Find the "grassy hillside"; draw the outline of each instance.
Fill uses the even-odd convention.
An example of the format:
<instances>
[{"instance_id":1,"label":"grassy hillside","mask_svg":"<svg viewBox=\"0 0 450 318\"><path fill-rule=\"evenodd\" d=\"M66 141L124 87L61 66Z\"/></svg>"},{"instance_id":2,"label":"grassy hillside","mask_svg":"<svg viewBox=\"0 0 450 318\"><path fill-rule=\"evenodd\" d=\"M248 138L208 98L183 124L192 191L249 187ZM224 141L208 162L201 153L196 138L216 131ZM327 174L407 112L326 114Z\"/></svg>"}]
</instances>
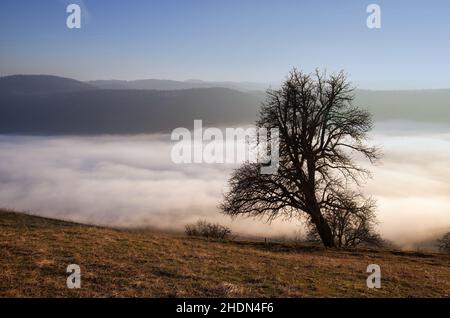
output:
<instances>
[{"instance_id":1,"label":"grassy hillside","mask_svg":"<svg viewBox=\"0 0 450 318\"><path fill-rule=\"evenodd\" d=\"M155 232L118 230L82 225L4 211L0 211L0 297L28 296L33 297L109 297L169 297L200 296L251 297L255 296L272 297L409 297L450 297L450 255L390 251L326 251L320 248L291 246L280 244L265 245L261 243L243 241L231 242L211 241ZM372 263L380 264L382 271L382 289L371 290L366 287L366 266ZM82 289L67 289L66 284L66 265L73 263L81 265Z\"/></svg>"}]
</instances>

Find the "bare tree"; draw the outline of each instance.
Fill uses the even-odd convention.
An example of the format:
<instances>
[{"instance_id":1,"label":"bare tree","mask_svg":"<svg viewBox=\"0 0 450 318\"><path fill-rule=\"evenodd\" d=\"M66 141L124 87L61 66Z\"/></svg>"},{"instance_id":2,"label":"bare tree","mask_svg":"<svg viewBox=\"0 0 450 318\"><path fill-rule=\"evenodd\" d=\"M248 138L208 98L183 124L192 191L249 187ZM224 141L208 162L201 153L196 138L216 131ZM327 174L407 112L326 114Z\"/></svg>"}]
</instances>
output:
<instances>
[{"instance_id":1,"label":"bare tree","mask_svg":"<svg viewBox=\"0 0 450 318\"><path fill-rule=\"evenodd\" d=\"M372 125L370 113L352 105L353 97L353 89L343 72L328 76L324 73L306 74L293 69L279 90L268 90L266 101L262 107L257 125L268 129L279 128L279 167L276 174L260 174L260 164L246 163L234 171L229 181L230 188L221 206L224 213L234 216L243 215L267 217L269 221L280 216L291 218L306 215L315 227L321 240L326 247L336 246L332 230L325 214L338 202L344 202L344 197L350 200L351 187L358 187L361 179L370 173L355 162L354 154L360 154L371 162L379 157L377 149L366 145L365 142Z\"/></svg>"}]
</instances>

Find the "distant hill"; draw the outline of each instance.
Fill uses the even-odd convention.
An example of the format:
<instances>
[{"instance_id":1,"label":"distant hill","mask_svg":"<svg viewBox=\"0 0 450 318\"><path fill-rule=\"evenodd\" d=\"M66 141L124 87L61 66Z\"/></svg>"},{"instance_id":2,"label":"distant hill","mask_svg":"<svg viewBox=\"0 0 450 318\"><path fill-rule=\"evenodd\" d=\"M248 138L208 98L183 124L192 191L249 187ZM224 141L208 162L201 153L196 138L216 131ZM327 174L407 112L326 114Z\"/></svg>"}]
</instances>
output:
<instances>
[{"instance_id":1,"label":"distant hill","mask_svg":"<svg viewBox=\"0 0 450 318\"><path fill-rule=\"evenodd\" d=\"M215 126L254 123L261 100L258 96L224 88L200 88L194 89L167 91L147 90L93 90L37 96L30 95L12 96L0 96L0 133L7 134L126 134L161 132L168 132L177 127L192 128L194 119L202 119L205 125L211 125Z\"/></svg>"},{"instance_id":2,"label":"distant hill","mask_svg":"<svg viewBox=\"0 0 450 318\"><path fill-rule=\"evenodd\" d=\"M45 95L59 93L76 92L96 89L96 87L90 84L67 78L47 75L14 75L12 76L0 77L0 96L8 95L19 96L23 95L27 96L34 95Z\"/></svg>"},{"instance_id":3,"label":"distant hill","mask_svg":"<svg viewBox=\"0 0 450 318\"><path fill-rule=\"evenodd\" d=\"M0 297L449 297L450 285L449 268L450 256L442 254L410 252L391 250L328 250L318 247L297 244L256 242L248 240L223 241L209 240L147 230L120 230L84 225L0 210L0 293ZM382 272L382 289L370 289L366 287L366 268L370 263L381 264ZM66 285L66 269L69 264L78 264L81 268L81 289L69 289Z\"/></svg>"},{"instance_id":4,"label":"distant hill","mask_svg":"<svg viewBox=\"0 0 450 318\"><path fill-rule=\"evenodd\" d=\"M358 90L356 92L355 104L368 108L374 116L374 120L378 121L385 120L407 120L434 123L450 123L450 89L436 89L434 90L414 90L382 91Z\"/></svg>"},{"instance_id":5,"label":"distant hill","mask_svg":"<svg viewBox=\"0 0 450 318\"><path fill-rule=\"evenodd\" d=\"M0 134L127 134L161 132L167 132L177 127L192 127L194 119L202 119L205 125L215 126L251 124L255 121L262 102L265 97L265 92L261 90L244 91L222 87L206 87L192 88L192 86L208 86L212 83L193 80L182 82L161 80L125 81L97 81L86 83L70 79L43 75L19 75L0 78ZM450 124L450 89L440 90L382 91L356 90L355 104L368 109L373 115L375 121L396 120L406 120L429 123L439 123ZM141 89L145 87L153 87L159 90ZM214 82L218 85L229 82Z\"/></svg>"},{"instance_id":6,"label":"distant hill","mask_svg":"<svg viewBox=\"0 0 450 318\"><path fill-rule=\"evenodd\" d=\"M224 81L218 82L210 82L192 79L185 81L180 81L157 79L145 79L141 80L128 81L118 80L101 80L89 81L88 83L102 89L135 89L158 90L177 90L181 89L204 88L220 87L243 91L245 92L252 91L264 91L270 87L269 84L249 82L228 82Z\"/></svg>"}]
</instances>

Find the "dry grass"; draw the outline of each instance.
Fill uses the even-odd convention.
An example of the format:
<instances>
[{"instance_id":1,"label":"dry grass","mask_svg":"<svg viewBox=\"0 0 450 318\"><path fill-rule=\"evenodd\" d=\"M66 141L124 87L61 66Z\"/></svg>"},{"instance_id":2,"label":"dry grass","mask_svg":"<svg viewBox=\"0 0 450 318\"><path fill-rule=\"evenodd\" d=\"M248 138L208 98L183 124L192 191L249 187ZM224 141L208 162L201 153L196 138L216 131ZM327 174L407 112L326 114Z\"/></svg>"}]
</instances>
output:
<instances>
[{"instance_id":1,"label":"dry grass","mask_svg":"<svg viewBox=\"0 0 450 318\"><path fill-rule=\"evenodd\" d=\"M308 247L295 247L283 244L273 244L269 246L255 242L223 242L151 232L127 231L87 226L9 212L0 210L0 296L7 297L236 297L450 297L450 256L441 254L429 254L393 251L334 251ZM366 288L366 266L372 263L380 264L382 271L382 288L377 290ZM82 289L67 289L66 284L66 266L72 263L80 264L82 273Z\"/></svg>"}]
</instances>

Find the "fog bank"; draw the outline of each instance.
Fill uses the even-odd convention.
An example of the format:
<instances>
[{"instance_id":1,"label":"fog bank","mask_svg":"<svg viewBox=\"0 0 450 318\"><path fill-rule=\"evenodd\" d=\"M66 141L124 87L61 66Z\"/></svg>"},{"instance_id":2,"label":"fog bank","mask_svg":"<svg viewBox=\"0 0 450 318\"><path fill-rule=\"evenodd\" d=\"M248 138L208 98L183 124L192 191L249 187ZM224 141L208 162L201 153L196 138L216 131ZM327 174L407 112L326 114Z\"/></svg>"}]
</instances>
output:
<instances>
[{"instance_id":1,"label":"fog bank","mask_svg":"<svg viewBox=\"0 0 450 318\"><path fill-rule=\"evenodd\" d=\"M0 206L20 210L25 210L41 215L101 225L138 227L147 226L169 229L182 229L184 225L202 218L228 225L238 233L268 236L275 235L293 235L299 227L299 221L279 220L271 224L251 219L231 219L219 213L217 206L221 199L232 165L216 164L175 164L169 159L173 144L170 140L170 135L154 135L83 137L36 137L0 135ZM450 228L450 130L446 126L418 127L408 123L379 123L373 135L373 142L382 146L385 158L372 169L374 178L365 185L364 191L378 199L379 228L383 236L405 246L426 238L431 234Z\"/></svg>"}]
</instances>

